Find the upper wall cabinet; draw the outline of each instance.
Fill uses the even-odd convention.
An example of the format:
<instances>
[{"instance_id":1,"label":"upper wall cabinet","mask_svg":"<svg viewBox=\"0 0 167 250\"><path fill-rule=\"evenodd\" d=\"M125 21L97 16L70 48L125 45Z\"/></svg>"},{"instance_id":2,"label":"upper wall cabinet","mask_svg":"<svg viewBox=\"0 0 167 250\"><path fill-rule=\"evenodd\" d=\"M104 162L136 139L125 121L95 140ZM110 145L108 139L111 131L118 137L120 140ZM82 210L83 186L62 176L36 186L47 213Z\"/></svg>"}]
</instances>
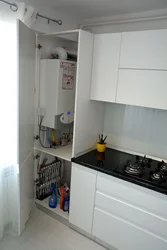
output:
<instances>
[{"instance_id":1,"label":"upper wall cabinet","mask_svg":"<svg viewBox=\"0 0 167 250\"><path fill-rule=\"evenodd\" d=\"M110 102L115 102L116 98L117 82L119 64L120 48L121 39L121 35L120 33L116 33L114 34L98 34L94 36L94 44L93 61L92 78L91 91L91 95L90 99L95 100Z\"/></svg>"},{"instance_id":2,"label":"upper wall cabinet","mask_svg":"<svg viewBox=\"0 0 167 250\"><path fill-rule=\"evenodd\" d=\"M152 30L148 31L130 32L122 33L121 51L120 62L120 68L139 69L144 69L163 70L167 70L167 47L166 49L167 43L167 30Z\"/></svg>"},{"instance_id":3,"label":"upper wall cabinet","mask_svg":"<svg viewBox=\"0 0 167 250\"><path fill-rule=\"evenodd\" d=\"M116 102L119 103L139 106L155 108L162 109L167 109L167 100L166 96L167 90L167 71L163 71L143 70L134 70L120 69L119 72L117 98Z\"/></svg>"}]
</instances>

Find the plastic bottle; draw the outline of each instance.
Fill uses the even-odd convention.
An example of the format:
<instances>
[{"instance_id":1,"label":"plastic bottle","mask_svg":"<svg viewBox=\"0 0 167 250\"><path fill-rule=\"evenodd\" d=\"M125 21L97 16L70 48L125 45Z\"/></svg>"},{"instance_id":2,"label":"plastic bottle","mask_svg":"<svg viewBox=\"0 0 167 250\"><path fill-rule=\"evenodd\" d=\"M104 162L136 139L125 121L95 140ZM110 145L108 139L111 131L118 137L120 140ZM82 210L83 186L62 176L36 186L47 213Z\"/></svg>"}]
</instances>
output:
<instances>
[{"instance_id":1,"label":"plastic bottle","mask_svg":"<svg viewBox=\"0 0 167 250\"><path fill-rule=\"evenodd\" d=\"M63 211L65 212L69 212L69 191L68 189L65 193L65 195L63 203Z\"/></svg>"},{"instance_id":2,"label":"plastic bottle","mask_svg":"<svg viewBox=\"0 0 167 250\"><path fill-rule=\"evenodd\" d=\"M51 186L52 194L49 199L49 207L54 208L58 207L57 206L57 201L56 190L55 192L56 188L54 183L52 183Z\"/></svg>"},{"instance_id":3,"label":"plastic bottle","mask_svg":"<svg viewBox=\"0 0 167 250\"><path fill-rule=\"evenodd\" d=\"M60 189L60 209L63 209L63 205L65 194L65 188L63 185Z\"/></svg>"}]
</instances>

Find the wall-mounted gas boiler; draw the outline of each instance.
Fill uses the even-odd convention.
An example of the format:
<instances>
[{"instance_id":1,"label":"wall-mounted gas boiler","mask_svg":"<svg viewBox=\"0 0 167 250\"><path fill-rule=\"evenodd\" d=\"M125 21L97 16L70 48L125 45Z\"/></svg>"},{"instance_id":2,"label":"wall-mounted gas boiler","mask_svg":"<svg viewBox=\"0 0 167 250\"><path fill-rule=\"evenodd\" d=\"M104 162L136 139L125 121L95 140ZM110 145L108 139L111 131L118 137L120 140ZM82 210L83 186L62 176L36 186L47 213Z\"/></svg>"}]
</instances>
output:
<instances>
[{"instance_id":1,"label":"wall-mounted gas boiler","mask_svg":"<svg viewBox=\"0 0 167 250\"><path fill-rule=\"evenodd\" d=\"M75 92L75 86L76 66L76 62L56 59L41 59L40 64L40 104L41 112L44 116L43 117L42 124L43 126L55 129L62 129L67 127L71 127L73 125L74 117Z\"/></svg>"}]
</instances>

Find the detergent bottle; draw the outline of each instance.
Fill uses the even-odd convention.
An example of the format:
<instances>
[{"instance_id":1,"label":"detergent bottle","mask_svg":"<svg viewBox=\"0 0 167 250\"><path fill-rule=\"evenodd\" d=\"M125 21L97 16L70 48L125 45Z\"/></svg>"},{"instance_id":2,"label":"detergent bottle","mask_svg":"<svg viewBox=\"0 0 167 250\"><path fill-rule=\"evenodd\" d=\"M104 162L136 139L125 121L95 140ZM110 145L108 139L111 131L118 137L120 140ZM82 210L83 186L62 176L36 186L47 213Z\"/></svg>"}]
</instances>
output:
<instances>
[{"instance_id":1,"label":"detergent bottle","mask_svg":"<svg viewBox=\"0 0 167 250\"><path fill-rule=\"evenodd\" d=\"M63 211L65 212L69 212L69 199L70 201L69 194L69 190L66 190L64 199L63 204Z\"/></svg>"},{"instance_id":2,"label":"detergent bottle","mask_svg":"<svg viewBox=\"0 0 167 250\"><path fill-rule=\"evenodd\" d=\"M57 206L57 199L56 192L56 188L54 183L52 183L51 186L52 195L50 196L49 201L49 207L54 208L58 207Z\"/></svg>"}]
</instances>

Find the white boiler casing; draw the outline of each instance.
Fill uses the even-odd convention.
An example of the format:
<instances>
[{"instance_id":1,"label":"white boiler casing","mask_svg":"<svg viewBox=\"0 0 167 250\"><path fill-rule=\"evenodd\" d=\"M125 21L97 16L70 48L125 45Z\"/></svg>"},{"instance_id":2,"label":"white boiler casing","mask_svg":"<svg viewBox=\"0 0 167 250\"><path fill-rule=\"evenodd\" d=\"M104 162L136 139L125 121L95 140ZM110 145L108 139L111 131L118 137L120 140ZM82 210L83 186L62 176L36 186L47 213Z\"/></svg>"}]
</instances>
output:
<instances>
[{"instance_id":1,"label":"white boiler casing","mask_svg":"<svg viewBox=\"0 0 167 250\"><path fill-rule=\"evenodd\" d=\"M45 111L45 114L43 118L42 125L50 128L59 129L71 126L73 122L74 118L75 91L75 84L76 66L76 62L62 60L54 59L41 59L40 64L40 106L41 110Z\"/></svg>"}]
</instances>

